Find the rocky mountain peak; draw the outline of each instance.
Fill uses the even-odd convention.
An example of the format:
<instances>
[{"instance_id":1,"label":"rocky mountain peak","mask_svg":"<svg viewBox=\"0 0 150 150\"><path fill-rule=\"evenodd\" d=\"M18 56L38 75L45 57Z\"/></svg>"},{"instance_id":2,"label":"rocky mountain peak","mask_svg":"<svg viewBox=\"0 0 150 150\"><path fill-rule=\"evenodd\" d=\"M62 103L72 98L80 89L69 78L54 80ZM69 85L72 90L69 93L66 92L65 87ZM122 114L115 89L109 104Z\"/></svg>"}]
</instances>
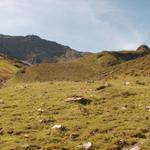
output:
<instances>
[{"instance_id":1,"label":"rocky mountain peak","mask_svg":"<svg viewBox=\"0 0 150 150\"><path fill-rule=\"evenodd\" d=\"M150 52L150 48L146 45L142 44L144 45L139 46L137 49L137 51L141 51Z\"/></svg>"}]
</instances>

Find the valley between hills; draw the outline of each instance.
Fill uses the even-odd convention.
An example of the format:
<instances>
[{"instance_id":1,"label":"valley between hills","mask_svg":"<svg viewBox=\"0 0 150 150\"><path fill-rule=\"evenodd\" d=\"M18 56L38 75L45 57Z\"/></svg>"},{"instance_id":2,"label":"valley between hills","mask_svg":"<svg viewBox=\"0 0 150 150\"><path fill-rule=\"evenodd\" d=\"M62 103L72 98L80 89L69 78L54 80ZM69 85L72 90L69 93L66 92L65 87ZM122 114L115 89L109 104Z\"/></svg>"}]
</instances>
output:
<instances>
[{"instance_id":1,"label":"valley between hills","mask_svg":"<svg viewBox=\"0 0 150 150\"><path fill-rule=\"evenodd\" d=\"M0 126L0 149L5 150L76 150L80 149L89 150L149 150L150 148L150 84L150 47L143 45L134 50L104 51L97 53L89 53L81 52L54 42L44 40L37 36L17 37L2 35L0 37Z\"/></svg>"}]
</instances>

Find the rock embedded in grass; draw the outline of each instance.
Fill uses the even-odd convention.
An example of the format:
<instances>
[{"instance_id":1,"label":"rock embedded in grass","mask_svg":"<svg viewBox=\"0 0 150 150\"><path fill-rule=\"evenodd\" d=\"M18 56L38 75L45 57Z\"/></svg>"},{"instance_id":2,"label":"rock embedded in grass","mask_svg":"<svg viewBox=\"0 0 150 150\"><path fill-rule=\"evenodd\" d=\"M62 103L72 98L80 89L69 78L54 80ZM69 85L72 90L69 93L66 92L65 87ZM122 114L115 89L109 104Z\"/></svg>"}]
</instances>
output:
<instances>
[{"instance_id":1,"label":"rock embedded in grass","mask_svg":"<svg viewBox=\"0 0 150 150\"><path fill-rule=\"evenodd\" d=\"M111 83L105 82L104 86L109 87L113 86L112 85Z\"/></svg>"},{"instance_id":2,"label":"rock embedded in grass","mask_svg":"<svg viewBox=\"0 0 150 150\"><path fill-rule=\"evenodd\" d=\"M150 111L150 107L149 105L146 109L149 111Z\"/></svg>"},{"instance_id":3,"label":"rock embedded in grass","mask_svg":"<svg viewBox=\"0 0 150 150\"><path fill-rule=\"evenodd\" d=\"M131 84L131 83L127 81L123 84L127 86Z\"/></svg>"},{"instance_id":4,"label":"rock embedded in grass","mask_svg":"<svg viewBox=\"0 0 150 150\"><path fill-rule=\"evenodd\" d=\"M90 142L89 142L82 144L80 147L81 149L86 150L91 150L93 146L94 145Z\"/></svg>"},{"instance_id":5,"label":"rock embedded in grass","mask_svg":"<svg viewBox=\"0 0 150 150\"><path fill-rule=\"evenodd\" d=\"M54 119L43 119L39 120L39 123L47 124L55 121Z\"/></svg>"},{"instance_id":6,"label":"rock embedded in grass","mask_svg":"<svg viewBox=\"0 0 150 150\"><path fill-rule=\"evenodd\" d=\"M36 110L40 113L43 113L45 111L41 108L39 108Z\"/></svg>"},{"instance_id":7,"label":"rock embedded in grass","mask_svg":"<svg viewBox=\"0 0 150 150\"><path fill-rule=\"evenodd\" d=\"M33 145L25 144L21 146L23 147L22 148L25 150L37 150L42 148L38 145Z\"/></svg>"},{"instance_id":8,"label":"rock embedded in grass","mask_svg":"<svg viewBox=\"0 0 150 150\"><path fill-rule=\"evenodd\" d=\"M0 104L4 104L4 100L0 99Z\"/></svg>"},{"instance_id":9,"label":"rock embedded in grass","mask_svg":"<svg viewBox=\"0 0 150 150\"><path fill-rule=\"evenodd\" d=\"M103 90L103 89L113 86L111 84L106 82L105 84L100 86L96 88L96 91Z\"/></svg>"},{"instance_id":10,"label":"rock embedded in grass","mask_svg":"<svg viewBox=\"0 0 150 150\"><path fill-rule=\"evenodd\" d=\"M78 136L79 138L79 134L75 133L73 133L70 135L70 139L73 140L75 140Z\"/></svg>"},{"instance_id":11,"label":"rock embedded in grass","mask_svg":"<svg viewBox=\"0 0 150 150\"><path fill-rule=\"evenodd\" d=\"M88 104L92 101L81 96L70 96L72 97L68 97L65 101L66 102L71 102L69 103L73 102L77 102L84 105Z\"/></svg>"},{"instance_id":12,"label":"rock embedded in grass","mask_svg":"<svg viewBox=\"0 0 150 150\"><path fill-rule=\"evenodd\" d=\"M29 144L25 144L21 146L23 147L22 148L26 150L29 148Z\"/></svg>"},{"instance_id":13,"label":"rock embedded in grass","mask_svg":"<svg viewBox=\"0 0 150 150\"><path fill-rule=\"evenodd\" d=\"M131 150L141 150L139 146L136 146L130 149Z\"/></svg>"},{"instance_id":14,"label":"rock embedded in grass","mask_svg":"<svg viewBox=\"0 0 150 150\"><path fill-rule=\"evenodd\" d=\"M51 128L53 129L62 131L65 130L65 127L61 125L55 125Z\"/></svg>"},{"instance_id":15,"label":"rock embedded in grass","mask_svg":"<svg viewBox=\"0 0 150 150\"><path fill-rule=\"evenodd\" d=\"M29 138L29 135L28 134L24 134L25 139L26 138Z\"/></svg>"},{"instance_id":16,"label":"rock embedded in grass","mask_svg":"<svg viewBox=\"0 0 150 150\"><path fill-rule=\"evenodd\" d=\"M134 146L129 148L125 148L122 150L140 150L142 149L138 146L140 145L136 145Z\"/></svg>"}]
</instances>

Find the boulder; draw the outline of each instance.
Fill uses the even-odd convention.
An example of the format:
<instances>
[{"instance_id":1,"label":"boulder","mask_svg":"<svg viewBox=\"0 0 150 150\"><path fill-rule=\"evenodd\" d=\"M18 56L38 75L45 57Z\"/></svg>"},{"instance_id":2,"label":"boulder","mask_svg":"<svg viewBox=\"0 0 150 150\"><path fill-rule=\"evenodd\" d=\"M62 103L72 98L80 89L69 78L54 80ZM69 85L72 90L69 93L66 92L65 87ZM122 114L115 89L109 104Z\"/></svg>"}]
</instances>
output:
<instances>
[{"instance_id":1,"label":"boulder","mask_svg":"<svg viewBox=\"0 0 150 150\"><path fill-rule=\"evenodd\" d=\"M4 104L4 100L0 99L0 104Z\"/></svg>"},{"instance_id":2,"label":"boulder","mask_svg":"<svg viewBox=\"0 0 150 150\"><path fill-rule=\"evenodd\" d=\"M75 140L78 136L79 138L79 134L75 133L73 133L70 135L70 139L73 140Z\"/></svg>"},{"instance_id":3,"label":"boulder","mask_svg":"<svg viewBox=\"0 0 150 150\"><path fill-rule=\"evenodd\" d=\"M81 96L70 96L72 97L68 97L65 101L66 102L71 102L69 103L73 102L77 102L84 105L88 104L92 101Z\"/></svg>"},{"instance_id":4,"label":"boulder","mask_svg":"<svg viewBox=\"0 0 150 150\"><path fill-rule=\"evenodd\" d=\"M122 150L140 150L142 149L138 146L140 145L136 145L134 146L133 146L129 148L125 148Z\"/></svg>"},{"instance_id":5,"label":"boulder","mask_svg":"<svg viewBox=\"0 0 150 150\"><path fill-rule=\"evenodd\" d=\"M81 147L82 149L87 150L91 150L93 145L92 144L91 142L86 142L88 143L84 143Z\"/></svg>"},{"instance_id":6,"label":"boulder","mask_svg":"<svg viewBox=\"0 0 150 150\"><path fill-rule=\"evenodd\" d=\"M39 123L47 124L55 121L54 119L43 119L39 120Z\"/></svg>"},{"instance_id":7,"label":"boulder","mask_svg":"<svg viewBox=\"0 0 150 150\"><path fill-rule=\"evenodd\" d=\"M57 130L61 130L61 131L65 129L65 127L61 125L55 125L51 128Z\"/></svg>"},{"instance_id":8,"label":"boulder","mask_svg":"<svg viewBox=\"0 0 150 150\"><path fill-rule=\"evenodd\" d=\"M147 109L149 112L150 110L150 106L147 106L146 110Z\"/></svg>"},{"instance_id":9,"label":"boulder","mask_svg":"<svg viewBox=\"0 0 150 150\"><path fill-rule=\"evenodd\" d=\"M137 146L132 147L130 150L140 150L140 148L137 144Z\"/></svg>"},{"instance_id":10,"label":"boulder","mask_svg":"<svg viewBox=\"0 0 150 150\"><path fill-rule=\"evenodd\" d=\"M38 108L37 111L41 113L45 111L44 110L40 108Z\"/></svg>"},{"instance_id":11,"label":"boulder","mask_svg":"<svg viewBox=\"0 0 150 150\"><path fill-rule=\"evenodd\" d=\"M23 147L22 148L26 150L29 148L29 144L25 144L21 146Z\"/></svg>"},{"instance_id":12,"label":"boulder","mask_svg":"<svg viewBox=\"0 0 150 150\"><path fill-rule=\"evenodd\" d=\"M113 86L111 84L106 82L105 84L100 86L96 88L96 91L103 90L103 89Z\"/></svg>"},{"instance_id":13,"label":"boulder","mask_svg":"<svg viewBox=\"0 0 150 150\"><path fill-rule=\"evenodd\" d=\"M130 82L126 81L124 84L127 86L131 84Z\"/></svg>"},{"instance_id":14,"label":"boulder","mask_svg":"<svg viewBox=\"0 0 150 150\"><path fill-rule=\"evenodd\" d=\"M21 146L23 147L22 148L25 150L37 150L42 148L38 145L33 145L25 144Z\"/></svg>"},{"instance_id":15,"label":"boulder","mask_svg":"<svg viewBox=\"0 0 150 150\"><path fill-rule=\"evenodd\" d=\"M28 134L24 134L25 139L26 138L29 138L29 135Z\"/></svg>"}]
</instances>

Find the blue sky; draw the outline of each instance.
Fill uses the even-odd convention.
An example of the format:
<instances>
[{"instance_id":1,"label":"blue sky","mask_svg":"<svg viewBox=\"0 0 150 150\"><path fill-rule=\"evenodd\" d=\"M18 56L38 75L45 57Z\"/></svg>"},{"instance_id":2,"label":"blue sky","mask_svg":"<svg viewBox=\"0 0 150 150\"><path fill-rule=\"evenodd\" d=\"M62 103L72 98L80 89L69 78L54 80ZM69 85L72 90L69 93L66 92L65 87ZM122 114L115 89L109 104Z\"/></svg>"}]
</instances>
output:
<instances>
[{"instance_id":1,"label":"blue sky","mask_svg":"<svg viewBox=\"0 0 150 150\"><path fill-rule=\"evenodd\" d=\"M150 4L150 0L0 0L0 34L17 35L25 35L32 34L39 35L40 37L66 45L78 50L87 51L91 51L95 52L103 50L111 50L132 49L136 49L139 45L144 44L150 45L150 29L149 31L150 23L150 12L149 8Z\"/></svg>"}]
</instances>

